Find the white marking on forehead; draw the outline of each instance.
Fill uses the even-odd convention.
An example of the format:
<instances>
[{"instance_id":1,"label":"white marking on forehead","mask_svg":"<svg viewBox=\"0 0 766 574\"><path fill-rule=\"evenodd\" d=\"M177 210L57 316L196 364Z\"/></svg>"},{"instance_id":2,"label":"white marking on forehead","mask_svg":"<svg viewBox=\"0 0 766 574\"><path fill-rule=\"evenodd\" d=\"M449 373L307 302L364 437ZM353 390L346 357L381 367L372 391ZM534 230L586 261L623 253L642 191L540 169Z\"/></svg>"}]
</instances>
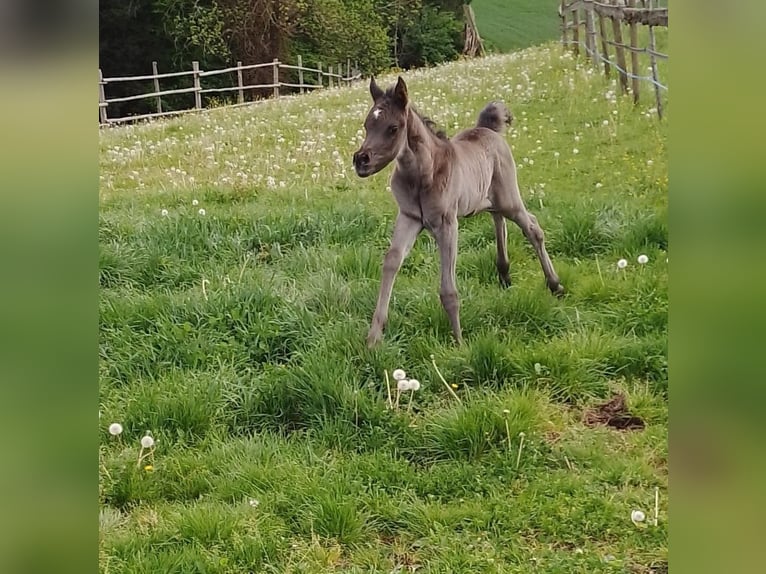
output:
<instances>
[{"instance_id":1,"label":"white marking on forehead","mask_svg":"<svg viewBox=\"0 0 766 574\"><path fill-rule=\"evenodd\" d=\"M378 118L382 112L382 110L378 108L375 108L372 113L374 118L374 119L378 119Z\"/></svg>"}]
</instances>

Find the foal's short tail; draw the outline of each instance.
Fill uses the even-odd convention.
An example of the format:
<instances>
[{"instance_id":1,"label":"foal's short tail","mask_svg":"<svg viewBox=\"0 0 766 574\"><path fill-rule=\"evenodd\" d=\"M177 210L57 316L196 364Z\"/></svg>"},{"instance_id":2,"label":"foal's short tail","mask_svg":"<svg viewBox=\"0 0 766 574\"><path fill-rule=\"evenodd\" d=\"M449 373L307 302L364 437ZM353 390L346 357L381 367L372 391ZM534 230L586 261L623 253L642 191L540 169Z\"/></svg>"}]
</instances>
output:
<instances>
[{"instance_id":1,"label":"foal's short tail","mask_svg":"<svg viewBox=\"0 0 766 574\"><path fill-rule=\"evenodd\" d=\"M501 134L505 125L511 125L513 118L512 114L502 102L489 102L480 113L478 118L477 127L485 127Z\"/></svg>"}]
</instances>

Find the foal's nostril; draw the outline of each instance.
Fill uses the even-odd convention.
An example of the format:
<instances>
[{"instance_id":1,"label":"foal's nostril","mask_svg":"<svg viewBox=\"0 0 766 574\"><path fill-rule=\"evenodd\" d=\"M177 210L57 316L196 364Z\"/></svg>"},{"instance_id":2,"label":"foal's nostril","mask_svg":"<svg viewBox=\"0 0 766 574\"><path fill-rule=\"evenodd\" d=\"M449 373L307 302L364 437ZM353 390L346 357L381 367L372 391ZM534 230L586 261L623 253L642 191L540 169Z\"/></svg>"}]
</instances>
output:
<instances>
[{"instance_id":1,"label":"foal's nostril","mask_svg":"<svg viewBox=\"0 0 766 574\"><path fill-rule=\"evenodd\" d=\"M369 154L365 152L357 152L354 159L356 164L360 165L361 166L365 166L370 163L369 162Z\"/></svg>"}]
</instances>

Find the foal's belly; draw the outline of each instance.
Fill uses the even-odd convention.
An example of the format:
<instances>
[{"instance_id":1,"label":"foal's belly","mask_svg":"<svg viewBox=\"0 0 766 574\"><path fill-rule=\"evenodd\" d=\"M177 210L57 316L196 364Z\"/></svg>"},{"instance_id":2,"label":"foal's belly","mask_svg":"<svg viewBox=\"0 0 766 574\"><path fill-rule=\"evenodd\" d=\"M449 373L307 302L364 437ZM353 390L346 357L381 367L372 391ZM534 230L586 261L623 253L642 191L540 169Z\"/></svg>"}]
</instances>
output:
<instances>
[{"instance_id":1,"label":"foal's belly","mask_svg":"<svg viewBox=\"0 0 766 574\"><path fill-rule=\"evenodd\" d=\"M492 206L489 196L490 178L490 174L478 173L472 173L456 179L452 182L452 194L456 198L458 217L466 217L489 210Z\"/></svg>"},{"instance_id":2,"label":"foal's belly","mask_svg":"<svg viewBox=\"0 0 766 574\"><path fill-rule=\"evenodd\" d=\"M458 217L468 217L486 211L492 211L492 204L488 197L487 197L485 193L484 197L478 196L474 198L460 198L458 202Z\"/></svg>"}]
</instances>

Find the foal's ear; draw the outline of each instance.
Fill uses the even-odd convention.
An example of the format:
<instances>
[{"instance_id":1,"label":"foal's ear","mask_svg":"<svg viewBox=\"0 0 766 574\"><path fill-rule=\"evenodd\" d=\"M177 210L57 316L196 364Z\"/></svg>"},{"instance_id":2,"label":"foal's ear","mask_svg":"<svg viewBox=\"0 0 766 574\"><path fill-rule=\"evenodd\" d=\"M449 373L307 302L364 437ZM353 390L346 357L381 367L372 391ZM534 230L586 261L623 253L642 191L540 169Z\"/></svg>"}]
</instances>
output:
<instances>
[{"instance_id":1,"label":"foal's ear","mask_svg":"<svg viewBox=\"0 0 766 574\"><path fill-rule=\"evenodd\" d=\"M374 76L371 76L370 87L370 92L374 102L378 102L377 101L384 96L384 92L377 84L375 80Z\"/></svg>"},{"instance_id":2,"label":"foal's ear","mask_svg":"<svg viewBox=\"0 0 766 574\"><path fill-rule=\"evenodd\" d=\"M393 93L394 100L401 108L405 108L408 102L408 98L407 87L404 81L400 75L399 77Z\"/></svg>"}]
</instances>

